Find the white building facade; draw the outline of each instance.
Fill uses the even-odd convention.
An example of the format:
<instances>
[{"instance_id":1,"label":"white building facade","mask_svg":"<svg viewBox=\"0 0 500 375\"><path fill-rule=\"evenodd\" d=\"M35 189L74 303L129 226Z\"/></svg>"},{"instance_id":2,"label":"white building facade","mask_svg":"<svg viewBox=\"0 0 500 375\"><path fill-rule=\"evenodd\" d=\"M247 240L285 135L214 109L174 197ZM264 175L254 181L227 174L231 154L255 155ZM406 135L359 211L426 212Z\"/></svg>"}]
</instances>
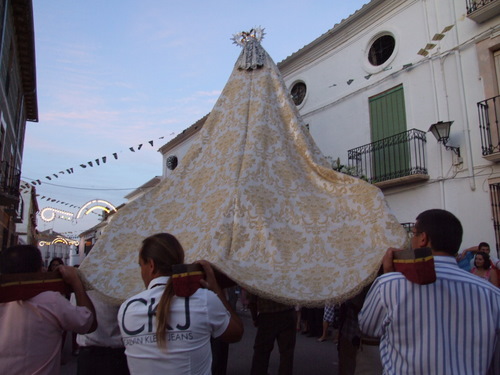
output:
<instances>
[{"instance_id":1,"label":"white building facade","mask_svg":"<svg viewBox=\"0 0 500 375\"><path fill-rule=\"evenodd\" d=\"M20 200L18 210L19 216L16 220L16 232L18 243L23 244L37 245L36 231L37 221L36 216L39 209L38 206L36 196L36 188L27 182L21 180L20 189Z\"/></svg>"},{"instance_id":2,"label":"white building facade","mask_svg":"<svg viewBox=\"0 0 500 375\"><path fill-rule=\"evenodd\" d=\"M284 79L310 132L324 154L356 168L370 181L381 188L399 221L412 223L419 212L432 208L444 208L456 214L464 225L463 247L475 246L481 241L489 242L493 250L500 242L500 216L499 193L500 179L498 126L500 121L500 0L476 2L468 0L407 0L403 1L374 0L306 46L278 64ZM440 122L452 122L446 149L428 130L431 125Z\"/></svg>"}]
</instances>

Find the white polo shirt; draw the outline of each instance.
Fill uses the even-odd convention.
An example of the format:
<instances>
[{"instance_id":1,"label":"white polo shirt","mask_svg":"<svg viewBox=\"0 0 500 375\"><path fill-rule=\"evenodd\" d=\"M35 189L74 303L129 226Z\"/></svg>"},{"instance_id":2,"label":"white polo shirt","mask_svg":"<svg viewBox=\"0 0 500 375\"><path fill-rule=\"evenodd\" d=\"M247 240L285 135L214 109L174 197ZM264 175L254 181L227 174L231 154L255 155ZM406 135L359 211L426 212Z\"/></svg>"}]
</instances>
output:
<instances>
[{"instance_id":1,"label":"white polo shirt","mask_svg":"<svg viewBox=\"0 0 500 375\"><path fill-rule=\"evenodd\" d=\"M166 333L166 347L161 349L157 346L155 310L164 290L168 277L159 277L152 280L146 290L126 300L121 306L118 313L118 321L123 340L125 346L129 369L132 374L174 374L179 375L210 374L212 358L210 344L210 337L218 337L225 331L229 324L230 314L215 293L206 289L200 288L190 297L174 297L171 304L169 322L169 327Z\"/></svg>"}]
</instances>

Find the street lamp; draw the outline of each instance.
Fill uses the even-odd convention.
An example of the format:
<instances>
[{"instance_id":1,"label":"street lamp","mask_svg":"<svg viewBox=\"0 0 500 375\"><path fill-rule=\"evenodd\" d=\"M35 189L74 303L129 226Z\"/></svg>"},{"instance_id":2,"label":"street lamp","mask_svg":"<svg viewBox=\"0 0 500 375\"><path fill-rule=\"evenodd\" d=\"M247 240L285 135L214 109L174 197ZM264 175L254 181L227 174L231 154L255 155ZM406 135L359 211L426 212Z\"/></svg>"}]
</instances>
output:
<instances>
[{"instance_id":1,"label":"street lamp","mask_svg":"<svg viewBox=\"0 0 500 375\"><path fill-rule=\"evenodd\" d=\"M445 122L439 121L431 126L428 131L432 133L439 143L443 144L447 150L452 150L460 158L460 147L448 146L447 144L449 137L450 132L450 128L453 122L454 121L449 121Z\"/></svg>"}]
</instances>

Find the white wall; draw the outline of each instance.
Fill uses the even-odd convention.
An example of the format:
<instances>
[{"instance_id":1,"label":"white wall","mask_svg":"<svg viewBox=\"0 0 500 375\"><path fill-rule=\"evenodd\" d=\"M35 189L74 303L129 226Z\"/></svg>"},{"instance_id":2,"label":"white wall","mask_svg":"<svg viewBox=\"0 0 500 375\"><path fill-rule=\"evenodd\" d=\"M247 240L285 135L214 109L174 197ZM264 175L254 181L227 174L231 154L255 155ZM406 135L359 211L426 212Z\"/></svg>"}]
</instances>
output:
<instances>
[{"instance_id":1,"label":"white wall","mask_svg":"<svg viewBox=\"0 0 500 375\"><path fill-rule=\"evenodd\" d=\"M429 208L445 208L455 213L463 223L465 231L463 246L468 247L487 240L494 248L495 241L488 184L488 178L500 176L499 166L484 159L481 154L481 144L476 103L485 99L484 84L479 73L476 43L483 34L500 23L500 16L480 25L466 17L465 0L434 0L422 1L408 0L399 2L379 1L374 8L362 10L330 31L330 38L324 43L316 43L313 48L307 48L281 63L280 68L288 88L299 80L304 80L308 89L306 99L299 109L313 136L323 153L347 163L347 150L371 143L368 98L398 85L403 84L408 129L415 128L425 131L435 122L453 120L449 145L460 146L463 163L455 165L457 161L455 154L436 142L431 133L427 134L427 149L429 182L398 187L384 190L388 202L400 222L413 222L418 213ZM377 34L384 31L392 32L396 38L397 48L395 55L378 69L369 66L366 59L366 51ZM437 45L426 58L416 53L429 43L435 33L440 33L447 25L454 25L441 41L433 42ZM410 63L412 67L403 71L402 66ZM349 78L355 80L348 85Z\"/></svg>"}]
</instances>

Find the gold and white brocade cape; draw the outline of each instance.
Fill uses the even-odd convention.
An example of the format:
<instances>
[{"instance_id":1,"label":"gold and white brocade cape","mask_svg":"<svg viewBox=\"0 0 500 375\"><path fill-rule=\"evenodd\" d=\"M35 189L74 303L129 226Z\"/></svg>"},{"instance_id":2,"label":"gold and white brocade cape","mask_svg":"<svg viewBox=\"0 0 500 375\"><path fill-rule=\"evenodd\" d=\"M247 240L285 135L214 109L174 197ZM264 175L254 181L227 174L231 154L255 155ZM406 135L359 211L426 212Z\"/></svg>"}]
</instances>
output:
<instances>
[{"instance_id":1,"label":"gold and white brocade cape","mask_svg":"<svg viewBox=\"0 0 500 375\"><path fill-rule=\"evenodd\" d=\"M288 93L277 67L264 50L264 65L255 69L239 69L241 56L219 98L195 141L176 169L153 189L119 210L79 268L88 287L97 290L111 301L119 303L144 289L138 264L138 251L144 238L160 232L169 232L179 239L186 252L186 263L204 258L240 285L255 294L289 304L308 306L322 306L326 303L339 302L355 295L375 277L386 249L404 245L406 234L388 207L381 191L369 183L334 171L313 141Z\"/></svg>"}]
</instances>

